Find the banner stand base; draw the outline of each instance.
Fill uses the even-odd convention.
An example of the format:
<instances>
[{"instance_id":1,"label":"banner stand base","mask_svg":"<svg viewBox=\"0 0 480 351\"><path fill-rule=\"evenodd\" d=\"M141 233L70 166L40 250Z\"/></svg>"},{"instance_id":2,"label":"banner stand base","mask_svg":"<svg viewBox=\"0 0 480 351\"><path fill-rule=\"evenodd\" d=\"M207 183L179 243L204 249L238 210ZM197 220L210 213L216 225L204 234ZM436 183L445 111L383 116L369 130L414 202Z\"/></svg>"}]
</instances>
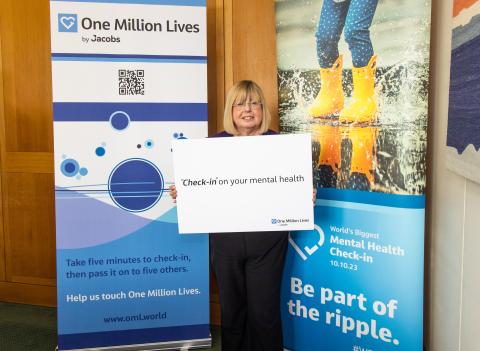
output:
<instances>
[{"instance_id":1,"label":"banner stand base","mask_svg":"<svg viewBox=\"0 0 480 351\"><path fill-rule=\"evenodd\" d=\"M93 348L83 349L79 349L59 350L57 345L54 351L84 351L88 350L93 351L93 350L98 351L149 351L172 350L186 350L193 349L212 348L212 340L211 335L210 337L203 339L188 340L156 343L146 344L115 346Z\"/></svg>"}]
</instances>

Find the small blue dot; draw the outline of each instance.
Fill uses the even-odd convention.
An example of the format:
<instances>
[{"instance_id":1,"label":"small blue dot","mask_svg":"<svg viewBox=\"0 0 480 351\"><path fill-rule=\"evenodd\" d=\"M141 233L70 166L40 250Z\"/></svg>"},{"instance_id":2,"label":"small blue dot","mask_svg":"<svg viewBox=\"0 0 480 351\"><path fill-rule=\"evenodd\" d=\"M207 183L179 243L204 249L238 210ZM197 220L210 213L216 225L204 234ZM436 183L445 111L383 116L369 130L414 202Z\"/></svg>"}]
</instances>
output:
<instances>
[{"instance_id":1,"label":"small blue dot","mask_svg":"<svg viewBox=\"0 0 480 351\"><path fill-rule=\"evenodd\" d=\"M79 170L79 174L82 176L86 176L88 173L88 169L84 167Z\"/></svg>"},{"instance_id":2,"label":"small blue dot","mask_svg":"<svg viewBox=\"0 0 480 351\"><path fill-rule=\"evenodd\" d=\"M95 151L96 155L100 157L104 156L106 151L105 148L101 147L97 147Z\"/></svg>"},{"instance_id":3,"label":"small blue dot","mask_svg":"<svg viewBox=\"0 0 480 351\"><path fill-rule=\"evenodd\" d=\"M145 144L145 147L150 149L153 148L154 144L153 140L149 139L147 141L146 139L144 146Z\"/></svg>"}]
</instances>

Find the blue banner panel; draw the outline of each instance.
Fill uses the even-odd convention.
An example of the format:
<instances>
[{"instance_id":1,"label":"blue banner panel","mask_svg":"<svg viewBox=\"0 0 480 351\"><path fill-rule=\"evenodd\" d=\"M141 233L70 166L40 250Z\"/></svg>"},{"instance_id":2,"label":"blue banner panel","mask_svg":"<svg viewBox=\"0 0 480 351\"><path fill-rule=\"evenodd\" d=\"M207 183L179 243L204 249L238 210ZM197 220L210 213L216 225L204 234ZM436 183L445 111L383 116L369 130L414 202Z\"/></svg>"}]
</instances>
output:
<instances>
[{"instance_id":1,"label":"blue banner panel","mask_svg":"<svg viewBox=\"0 0 480 351\"><path fill-rule=\"evenodd\" d=\"M53 109L54 121L74 122L87 121L99 121L110 122L115 119L122 116L129 121L205 121L208 117L208 107L206 103L72 103L65 102L61 103L53 103Z\"/></svg>"},{"instance_id":2,"label":"blue banner panel","mask_svg":"<svg viewBox=\"0 0 480 351\"><path fill-rule=\"evenodd\" d=\"M337 190L339 200L318 198L315 210L316 227L314 231L291 233L290 243L283 283L282 310L284 323L285 347L290 350L315 350L321 345L321 350L400 350L409 351L422 349L423 274L419 267L423 267L423 234L424 208L378 206L365 203L372 197L367 195L365 202L347 202L342 199L341 190ZM414 205L424 196L407 196ZM396 195L378 194L381 202ZM357 192L360 196L366 192Z\"/></svg>"},{"instance_id":3,"label":"blue banner panel","mask_svg":"<svg viewBox=\"0 0 480 351\"><path fill-rule=\"evenodd\" d=\"M139 55L117 54L83 54L61 53L52 53L52 61L108 61L113 62L117 61L124 62L149 62L154 61L161 62L184 63L206 63L207 59L205 56L179 56L171 55Z\"/></svg>"},{"instance_id":4,"label":"blue banner panel","mask_svg":"<svg viewBox=\"0 0 480 351\"><path fill-rule=\"evenodd\" d=\"M93 347L110 347L126 345L147 344L161 344L174 341L185 341L191 339L201 340L209 333L210 329L209 323L204 325L186 326L142 329L107 332L88 333L82 334L71 334L59 335L59 345L67 345L76 349L89 349Z\"/></svg>"}]
</instances>

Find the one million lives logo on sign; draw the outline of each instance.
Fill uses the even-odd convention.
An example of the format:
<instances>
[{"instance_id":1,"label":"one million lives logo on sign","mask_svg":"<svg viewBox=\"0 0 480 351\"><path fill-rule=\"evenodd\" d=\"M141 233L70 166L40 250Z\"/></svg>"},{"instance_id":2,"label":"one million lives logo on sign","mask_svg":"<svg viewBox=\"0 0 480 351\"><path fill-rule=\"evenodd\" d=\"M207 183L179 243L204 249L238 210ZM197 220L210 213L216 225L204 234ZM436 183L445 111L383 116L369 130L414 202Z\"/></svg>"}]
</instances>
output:
<instances>
[{"instance_id":1,"label":"one million lives logo on sign","mask_svg":"<svg viewBox=\"0 0 480 351\"><path fill-rule=\"evenodd\" d=\"M88 31L114 31L116 35L103 36L98 33L94 33L92 37L82 36L82 43L94 42L121 43L121 38L118 32L144 32L197 34L201 32L200 23L189 23L173 18L157 20L150 20L143 18L116 18L113 20L98 19L87 17L79 18L78 14L70 13L58 13L58 32L65 33L78 33L80 28L83 34L87 34Z\"/></svg>"},{"instance_id":2,"label":"one million lives logo on sign","mask_svg":"<svg viewBox=\"0 0 480 351\"><path fill-rule=\"evenodd\" d=\"M62 13L58 14L58 31L61 32L71 32L75 33L78 32L77 15L78 14L67 14Z\"/></svg>"}]
</instances>

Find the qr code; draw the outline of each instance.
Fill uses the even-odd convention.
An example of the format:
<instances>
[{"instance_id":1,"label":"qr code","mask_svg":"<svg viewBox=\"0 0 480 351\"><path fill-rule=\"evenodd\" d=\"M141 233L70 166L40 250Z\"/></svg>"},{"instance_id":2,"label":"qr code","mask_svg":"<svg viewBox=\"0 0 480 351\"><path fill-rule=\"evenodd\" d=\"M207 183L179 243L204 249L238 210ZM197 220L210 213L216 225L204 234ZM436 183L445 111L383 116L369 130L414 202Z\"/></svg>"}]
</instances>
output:
<instances>
[{"instance_id":1,"label":"qr code","mask_svg":"<svg viewBox=\"0 0 480 351\"><path fill-rule=\"evenodd\" d=\"M144 70L128 70L122 69L118 71L119 95L145 95L145 89Z\"/></svg>"}]
</instances>

